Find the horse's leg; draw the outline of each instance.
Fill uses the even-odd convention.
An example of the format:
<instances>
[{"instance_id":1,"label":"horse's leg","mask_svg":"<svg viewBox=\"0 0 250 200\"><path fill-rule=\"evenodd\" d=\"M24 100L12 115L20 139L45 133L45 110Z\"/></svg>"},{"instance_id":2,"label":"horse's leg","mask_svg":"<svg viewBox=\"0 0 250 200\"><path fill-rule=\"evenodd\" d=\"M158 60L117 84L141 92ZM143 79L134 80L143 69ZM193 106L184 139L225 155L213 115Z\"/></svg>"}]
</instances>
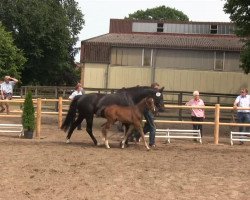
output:
<instances>
[{"instance_id":1,"label":"horse's leg","mask_svg":"<svg viewBox=\"0 0 250 200\"><path fill-rule=\"evenodd\" d=\"M101 126L103 126L102 130L102 134L104 142L105 145L108 150L110 147L108 143L107 134L107 129L111 128L110 127L110 123L108 120L106 123Z\"/></svg>"},{"instance_id":2,"label":"horse's leg","mask_svg":"<svg viewBox=\"0 0 250 200\"><path fill-rule=\"evenodd\" d=\"M78 125L81 124L82 120L83 122L84 116L82 115L80 115L76 118L78 119L74 121L71 125L66 138L66 143L70 143L70 139L73 132Z\"/></svg>"},{"instance_id":3,"label":"horse's leg","mask_svg":"<svg viewBox=\"0 0 250 200\"><path fill-rule=\"evenodd\" d=\"M132 131L134 127L133 125L130 125L121 143L121 148L124 148L126 142L128 138L132 132Z\"/></svg>"},{"instance_id":4,"label":"horse's leg","mask_svg":"<svg viewBox=\"0 0 250 200\"><path fill-rule=\"evenodd\" d=\"M92 132L93 128L92 130L93 124L93 119L94 115L90 115L86 117L86 130L89 135L94 143L96 145L100 145L100 142L99 144L93 134L93 130Z\"/></svg>"},{"instance_id":5,"label":"horse's leg","mask_svg":"<svg viewBox=\"0 0 250 200\"><path fill-rule=\"evenodd\" d=\"M150 149L146 141L145 136L143 132L142 125L140 124L136 124L135 127L140 133L141 137L143 140L145 146L148 151Z\"/></svg>"},{"instance_id":6,"label":"horse's leg","mask_svg":"<svg viewBox=\"0 0 250 200\"><path fill-rule=\"evenodd\" d=\"M124 138L130 126L129 124L123 124L123 131L124 135L123 138ZM128 147L128 138L125 143Z\"/></svg>"}]
</instances>

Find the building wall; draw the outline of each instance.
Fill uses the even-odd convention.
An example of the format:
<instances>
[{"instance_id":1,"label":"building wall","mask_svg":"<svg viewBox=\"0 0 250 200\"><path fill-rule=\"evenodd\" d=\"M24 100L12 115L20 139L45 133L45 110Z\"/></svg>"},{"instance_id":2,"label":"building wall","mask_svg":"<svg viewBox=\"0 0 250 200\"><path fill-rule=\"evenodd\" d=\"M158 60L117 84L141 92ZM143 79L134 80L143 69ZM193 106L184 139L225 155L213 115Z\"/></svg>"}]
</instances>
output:
<instances>
[{"instance_id":1,"label":"building wall","mask_svg":"<svg viewBox=\"0 0 250 200\"><path fill-rule=\"evenodd\" d=\"M160 68L156 68L155 71L152 68L148 67L147 68L126 66L117 66L113 67L102 64L90 64L86 63L84 73L84 87L103 88L115 88L130 87L138 85L150 85L151 81L156 81L160 83L160 85L164 86L165 90L176 91L187 91L191 92L194 90L198 90L202 92L220 93L227 94L233 94L238 93L241 87L250 87L250 80L249 76L241 72L224 72L212 71L196 70L176 69ZM155 73L155 77L153 79L152 77L154 73Z\"/></svg>"},{"instance_id":2,"label":"building wall","mask_svg":"<svg viewBox=\"0 0 250 200\"><path fill-rule=\"evenodd\" d=\"M82 83L84 87L99 88L106 88L106 74L108 65L106 64L88 63L86 63L82 69L81 74L81 83Z\"/></svg>"}]
</instances>

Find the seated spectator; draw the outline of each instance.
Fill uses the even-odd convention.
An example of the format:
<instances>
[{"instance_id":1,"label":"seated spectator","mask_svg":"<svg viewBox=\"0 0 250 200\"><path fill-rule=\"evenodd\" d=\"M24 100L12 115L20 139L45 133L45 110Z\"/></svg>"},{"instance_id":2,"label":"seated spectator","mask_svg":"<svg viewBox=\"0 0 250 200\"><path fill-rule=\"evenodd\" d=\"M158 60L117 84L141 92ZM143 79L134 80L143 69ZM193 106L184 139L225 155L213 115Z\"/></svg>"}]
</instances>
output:
<instances>
[{"instance_id":1,"label":"seated spectator","mask_svg":"<svg viewBox=\"0 0 250 200\"><path fill-rule=\"evenodd\" d=\"M18 81L18 80L14 78L9 76L5 76L4 78L4 82L1 85L1 99L5 99L8 100L12 99L13 94L13 90L14 86ZM7 103L5 103L6 109L7 114L9 114L10 110L9 109L9 104ZM3 112L5 108L3 107L1 111Z\"/></svg>"}]
</instances>

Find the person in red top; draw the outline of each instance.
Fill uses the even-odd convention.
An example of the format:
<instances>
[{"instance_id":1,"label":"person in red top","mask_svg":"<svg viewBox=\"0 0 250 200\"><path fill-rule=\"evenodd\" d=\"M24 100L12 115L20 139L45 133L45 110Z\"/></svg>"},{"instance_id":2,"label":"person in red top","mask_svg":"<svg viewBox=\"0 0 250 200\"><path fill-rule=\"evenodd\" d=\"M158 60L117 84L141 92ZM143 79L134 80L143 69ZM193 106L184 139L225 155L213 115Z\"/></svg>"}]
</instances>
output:
<instances>
[{"instance_id":1,"label":"person in red top","mask_svg":"<svg viewBox=\"0 0 250 200\"><path fill-rule=\"evenodd\" d=\"M202 122L204 120L205 116L205 114L204 109L202 109L192 108L191 115L191 120L194 121ZM194 98L190 100L190 101L186 103L186 105L191 106L205 106L205 105L202 99L200 99L199 92L200 91L195 91L194 90L193 95ZM200 124L193 124L193 130L200 130L201 134L202 137L202 125Z\"/></svg>"}]
</instances>

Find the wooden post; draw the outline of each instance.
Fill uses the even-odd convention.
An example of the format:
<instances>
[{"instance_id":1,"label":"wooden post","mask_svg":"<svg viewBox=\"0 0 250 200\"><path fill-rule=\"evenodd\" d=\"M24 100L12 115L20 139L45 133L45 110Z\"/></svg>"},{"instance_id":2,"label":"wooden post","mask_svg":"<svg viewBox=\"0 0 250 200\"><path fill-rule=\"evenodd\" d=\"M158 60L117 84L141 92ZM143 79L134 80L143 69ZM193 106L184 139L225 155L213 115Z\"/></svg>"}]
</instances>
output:
<instances>
[{"instance_id":1,"label":"wooden post","mask_svg":"<svg viewBox=\"0 0 250 200\"><path fill-rule=\"evenodd\" d=\"M215 118L214 123L215 121L214 130L214 144L218 144L219 142L219 127L220 111L220 104L216 104L215 107Z\"/></svg>"},{"instance_id":2,"label":"wooden post","mask_svg":"<svg viewBox=\"0 0 250 200\"><path fill-rule=\"evenodd\" d=\"M181 91L178 95L178 105L182 105L182 100L183 102L182 98L183 100L183 95ZM182 110L180 107L179 112L179 121L182 121Z\"/></svg>"},{"instance_id":3,"label":"wooden post","mask_svg":"<svg viewBox=\"0 0 250 200\"><path fill-rule=\"evenodd\" d=\"M42 102L41 98L38 98L37 101L37 110L36 125L36 138L39 139L40 139L41 127L41 114L42 108L41 110L42 106Z\"/></svg>"},{"instance_id":4,"label":"wooden post","mask_svg":"<svg viewBox=\"0 0 250 200\"><path fill-rule=\"evenodd\" d=\"M59 97L58 104L58 128L60 128L62 124L62 112L63 106L62 101L63 103L62 98L63 97Z\"/></svg>"}]
</instances>

